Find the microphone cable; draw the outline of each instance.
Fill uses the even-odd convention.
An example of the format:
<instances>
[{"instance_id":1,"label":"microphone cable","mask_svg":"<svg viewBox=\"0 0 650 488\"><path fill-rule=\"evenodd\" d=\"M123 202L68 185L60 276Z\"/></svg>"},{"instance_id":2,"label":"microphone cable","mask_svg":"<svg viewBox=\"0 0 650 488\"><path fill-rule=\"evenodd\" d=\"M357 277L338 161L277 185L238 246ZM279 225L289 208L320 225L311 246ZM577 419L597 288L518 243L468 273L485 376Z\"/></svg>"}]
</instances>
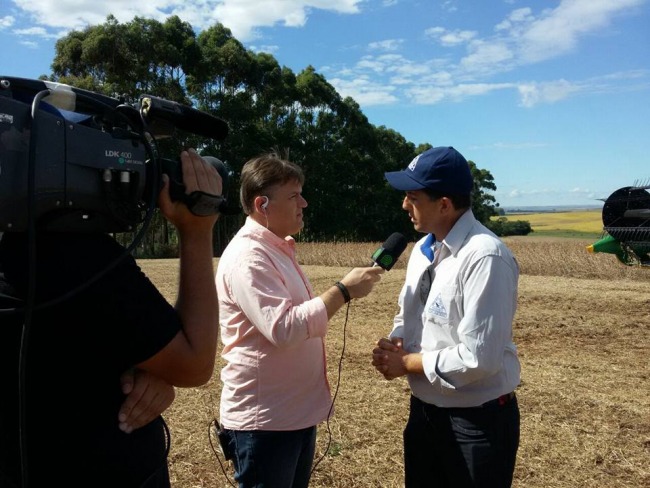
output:
<instances>
[{"instance_id":1,"label":"microphone cable","mask_svg":"<svg viewBox=\"0 0 650 488\"><path fill-rule=\"evenodd\" d=\"M338 395L341 379L343 361L346 347L347 328L350 306L350 302L347 302L343 330L343 341L341 353L338 363L337 377L334 392L327 416L326 422L326 426L328 437L327 443L323 453L314 464L310 472L310 479L318 466L328 453L332 440L332 433L330 425L330 420L336 399ZM209 424L208 435L208 439L212 450L219 463L222 472L230 485L236 488L236 486L231 480L213 443L211 432L214 430L216 436L218 436L219 425L217 420L213 419Z\"/></svg>"},{"instance_id":2,"label":"microphone cable","mask_svg":"<svg viewBox=\"0 0 650 488\"><path fill-rule=\"evenodd\" d=\"M326 420L326 425L328 436L328 440L324 452L313 466L310 475L310 479L317 467L327 454L331 445L332 435L330 424L330 420L335 402L339 391L342 371L342 367L346 346L347 326L351 301L347 303L343 329L343 341L341 353L338 364L338 371L334 394L332 400Z\"/></svg>"},{"instance_id":3,"label":"microphone cable","mask_svg":"<svg viewBox=\"0 0 650 488\"><path fill-rule=\"evenodd\" d=\"M216 437L219 444L219 449L226 462L230 459L229 458L225 451L220 435L222 427L215 416L216 408L213 400L211 406L213 418L212 420L208 425L208 441L213 453L219 464L222 472L227 481L234 488L238 488L230 478L213 442L212 432L214 432L214 436Z\"/></svg>"},{"instance_id":4,"label":"microphone cable","mask_svg":"<svg viewBox=\"0 0 650 488\"><path fill-rule=\"evenodd\" d=\"M210 446L218 461L222 472L224 476L228 482L233 488L237 488L230 478L222 461L215 448L212 437L211 433L213 430L218 439L218 433L220 428L217 420L213 419L209 424L208 433L208 439ZM222 448L222 453L225 455Z\"/></svg>"}]
</instances>

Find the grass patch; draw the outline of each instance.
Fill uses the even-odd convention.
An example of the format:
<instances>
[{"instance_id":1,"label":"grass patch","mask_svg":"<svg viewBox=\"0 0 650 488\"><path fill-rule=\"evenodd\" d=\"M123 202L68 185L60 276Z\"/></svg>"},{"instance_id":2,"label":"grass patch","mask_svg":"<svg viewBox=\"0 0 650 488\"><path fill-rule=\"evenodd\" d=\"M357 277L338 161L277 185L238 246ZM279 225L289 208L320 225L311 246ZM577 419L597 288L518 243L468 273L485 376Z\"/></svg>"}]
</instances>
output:
<instances>
[{"instance_id":1,"label":"grass patch","mask_svg":"<svg viewBox=\"0 0 650 488\"><path fill-rule=\"evenodd\" d=\"M621 265L613 255L587 253L584 246L594 241L541 237L535 235L504 238L515 254L521 269L517 309L513 331L522 366L522 380L517 392L521 413L521 438L512 488L650 488L649 452L650 444L650 364L647 360L650 336L650 269ZM340 385L330 425L319 424L315 460L321 460L312 477L310 488L404 488L402 434L408 413L409 388L404 378L386 382L371 366L373 344L391 330L411 244L394 268L383 276L370 296L350 302L350 309L337 312L330 321L326 342L330 386ZM200 388L176 388L176 400L164 414L172 438L168 464L173 488L231 487L233 468L212 446L216 444L210 422L219 416L220 376L223 360L219 355L212 379ZM318 296L353 267L366 262L380 243L297 244L298 254L308 277ZM143 270L173 304L178 280L178 259L138 261Z\"/></svg>"}]
</instances>

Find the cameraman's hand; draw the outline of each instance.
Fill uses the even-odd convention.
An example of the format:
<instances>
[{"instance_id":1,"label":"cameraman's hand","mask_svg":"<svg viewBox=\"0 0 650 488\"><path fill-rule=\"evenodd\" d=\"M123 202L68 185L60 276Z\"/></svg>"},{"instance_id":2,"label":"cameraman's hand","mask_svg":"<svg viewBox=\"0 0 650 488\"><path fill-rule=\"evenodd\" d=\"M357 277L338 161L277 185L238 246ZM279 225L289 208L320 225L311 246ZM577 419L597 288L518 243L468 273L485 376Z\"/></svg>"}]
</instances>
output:
<instances>
[{"instance_id":1,"label":"cameraman's hand","mask_svg":"<svg viewBox=\"0 0 650 488\"><path fill-rule=\"evenodd\" d=\"M126 433L130 433L134 430L146 425L163 413L172 403L175 397L175 388L163 380L143 370L137 369L128 369L120 378L123 393L127 396L120 409L118 416L119 428Z\"/></svg>"},{"instance_id":2,"label":"cameraman's hand","mask_svg":"<svg viewBox=\"0 0 650 488\"><path fill-rule=\"evenodd\" d=\"M195 191L199 191L214 195L222 195L222 180L216 168L206 162L193 149L181 152L180 156L184 183L186 194L190 194ZM203 230L204 225L211 230L219 215L197 216L191 213L185 204L180 201L172 201L169 192L169 177L163 173L163 187L158 198L158 206L165 217L182 232L184 230Z\"/></svg>"}]
</instances>

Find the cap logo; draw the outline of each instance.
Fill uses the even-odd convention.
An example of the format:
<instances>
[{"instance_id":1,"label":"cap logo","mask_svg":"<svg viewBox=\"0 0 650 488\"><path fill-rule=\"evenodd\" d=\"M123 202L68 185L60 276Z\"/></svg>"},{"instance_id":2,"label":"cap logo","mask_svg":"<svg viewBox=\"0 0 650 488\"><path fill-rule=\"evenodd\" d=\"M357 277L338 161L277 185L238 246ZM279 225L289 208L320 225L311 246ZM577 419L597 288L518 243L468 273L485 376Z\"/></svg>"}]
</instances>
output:
<instances>
[{"instance_id":1,"label":"cap logo","mask_svg":"<svg viewBox=\"0 0 650 488\"><path fill-rule=\"evenodd\" d=\"M418 161L421 155L417 155L411 162L408 166L408 168L410 171L414 171Z\"/></svg>"}]
</instances>

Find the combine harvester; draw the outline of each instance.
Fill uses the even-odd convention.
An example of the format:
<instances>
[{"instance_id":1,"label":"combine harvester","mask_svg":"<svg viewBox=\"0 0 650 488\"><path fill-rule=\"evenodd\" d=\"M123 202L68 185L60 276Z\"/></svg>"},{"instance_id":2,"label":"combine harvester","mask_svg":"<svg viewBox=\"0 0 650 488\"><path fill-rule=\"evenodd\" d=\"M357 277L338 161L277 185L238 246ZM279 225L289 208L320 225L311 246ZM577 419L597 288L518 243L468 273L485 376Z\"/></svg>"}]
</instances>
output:
<instances>
[{"instance_id":1,"label":"combine harvester","mask_svg":"<svg viewBox=\"0 0 650 488\"><path fill-rule=\"evenodd\" d=\"M635 186L621 188L612 193L605 201L602 212L602 218L604 229L604 237L587 247L588 252L599 252L615 254L618 260L624 265L650 267L650 193L646 190L650 189L650 184L638 185L635 182Z\"/></svg>"}]
</instances>

